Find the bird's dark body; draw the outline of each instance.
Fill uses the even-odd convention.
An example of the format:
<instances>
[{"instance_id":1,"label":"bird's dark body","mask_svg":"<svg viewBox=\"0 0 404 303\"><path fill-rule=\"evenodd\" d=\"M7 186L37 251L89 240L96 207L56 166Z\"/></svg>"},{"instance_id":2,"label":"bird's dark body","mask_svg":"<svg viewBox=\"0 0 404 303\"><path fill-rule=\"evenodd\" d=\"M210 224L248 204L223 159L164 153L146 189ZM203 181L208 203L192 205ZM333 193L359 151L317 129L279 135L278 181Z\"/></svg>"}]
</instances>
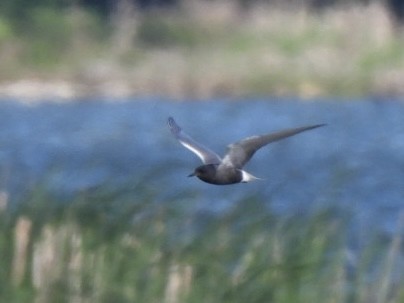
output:
<instances>
[{"instance_id":1,"label":"bird's dark body","mask_svg":"<svg viewBox=\"0 0 404 303\"><path fill-rule=\"evenodd\" d=\"M237 169L237 168L225 165L211 164L203 165L196 167L194 175L198 177L201 180L207 183L218 185L223 185L239 183L242 181L242 174L241 170Z\"/></svg>"}]
</instances>

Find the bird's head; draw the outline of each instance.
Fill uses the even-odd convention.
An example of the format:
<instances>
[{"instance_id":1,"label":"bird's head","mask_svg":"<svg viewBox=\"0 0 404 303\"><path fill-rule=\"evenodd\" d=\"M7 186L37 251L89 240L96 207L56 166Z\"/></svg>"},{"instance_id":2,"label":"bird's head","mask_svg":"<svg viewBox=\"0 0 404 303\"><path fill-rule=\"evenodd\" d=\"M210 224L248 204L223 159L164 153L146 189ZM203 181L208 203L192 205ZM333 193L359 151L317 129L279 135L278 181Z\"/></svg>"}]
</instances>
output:
<instances>
[{"instance_id":1,"label":"bird's head","mask_svg":"<svg viewBox=\"0 0 404 303\"><path fill-rule=\"evenodd\" d=\"M206 177L210 177L215 175L215 173L216 169L214 164L210 164L206 165L202 165L198 167L194 170L194 172L187 176L190 177L196 176L199 178L203 180Z\"/></svg>"}]
</instances>

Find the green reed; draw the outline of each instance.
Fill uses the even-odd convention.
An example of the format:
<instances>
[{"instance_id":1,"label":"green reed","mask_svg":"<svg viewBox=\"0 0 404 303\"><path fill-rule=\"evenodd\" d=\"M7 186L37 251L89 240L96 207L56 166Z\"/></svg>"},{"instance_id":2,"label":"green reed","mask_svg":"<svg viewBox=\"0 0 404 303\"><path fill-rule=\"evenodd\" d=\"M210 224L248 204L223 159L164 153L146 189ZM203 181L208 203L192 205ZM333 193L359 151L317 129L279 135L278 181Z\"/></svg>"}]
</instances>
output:
<instances>
[{"instance_id":1,"label":"green reed","mask_svg":"<svg viewBox=\"0 0 404 303\"><path fill-rule=\"evenodd\" d=\"M0 302L245 302L395 302L404 302L403 282L394 269L402 259L400 232L392 239L383 239L376 235L370 238L368 246L351 253L347 244L351 231L348 227L350 215L339 209L320 210L310 215L275 216L265 206L265 202L255 197L242 198L223 214L195 213L182 205L193 203L192 194L178 195L177 200L156 202L153 192L139 187L130 190L102 191L81 194L63 204L50 195L39 191L26 199L26 203L13 213L3 211L0 216Z\"/></svg>"}]
</instances>

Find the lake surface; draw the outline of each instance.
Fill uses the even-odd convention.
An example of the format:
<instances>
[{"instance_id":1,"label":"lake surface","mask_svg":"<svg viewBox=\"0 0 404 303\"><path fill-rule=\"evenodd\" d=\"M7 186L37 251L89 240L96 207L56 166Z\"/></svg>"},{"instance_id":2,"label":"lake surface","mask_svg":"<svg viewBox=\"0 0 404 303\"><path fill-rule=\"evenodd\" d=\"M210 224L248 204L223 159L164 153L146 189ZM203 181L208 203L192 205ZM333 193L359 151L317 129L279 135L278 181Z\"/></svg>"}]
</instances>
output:
<instances>
[{"instance_id":1,"label":"lake surface","mask_svg":"<svg viewBox=\"0 0 404 303\"><path fill-rule=\"evenodd\" d=\"M163 203L178 196L194 210L202 209L219 213L246 197L257 197L266 203L271 211L293 216L332 206L351 212L358 227L376 227L390 234L395 232L399 213L404 210L404 103L396 100L378 100L374 99L347 101L335 100L302 101L295 99L216 100L177 102L155 98L133 100L86 100L64 104L42 103L31 107L7 100L0 101L0 190L8 192L12 203L21 203L21 196L37 186L43 186L61 195L73 195L80 191L109 186L144 186L154 190L156 199ZM199 179L186 177L200 162L196 156L184 148L170 135L166 122L168 116L173 116L188 133L220 154L225 154L227 144L248 136L293 127L322 123L329 125L270 145L260 150L244 169L262 179L252 183L227 186L216 186L203 183Z\"/></svg>"}]
</instances>

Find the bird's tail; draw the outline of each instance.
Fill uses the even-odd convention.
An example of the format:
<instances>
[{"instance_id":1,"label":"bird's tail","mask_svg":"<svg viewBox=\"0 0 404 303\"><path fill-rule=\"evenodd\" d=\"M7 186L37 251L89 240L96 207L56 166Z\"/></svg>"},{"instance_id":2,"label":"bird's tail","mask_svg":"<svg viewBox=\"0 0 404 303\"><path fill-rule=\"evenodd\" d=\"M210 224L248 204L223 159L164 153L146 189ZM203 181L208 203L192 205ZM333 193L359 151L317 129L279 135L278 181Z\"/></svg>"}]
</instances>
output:
<instances>
[{"instance_id":1,"label":"bird's tail","mask_svg":"<svg viewBox=\"0 0 404 303\"><path fill-rule=\"evenodd\" d=\"M261 178L256 177L249 173L243 170L241 170L242 174L242 178L241 182L244 183L245 183L256 180L264 180Z\"/></svg>"}]
</instances>

